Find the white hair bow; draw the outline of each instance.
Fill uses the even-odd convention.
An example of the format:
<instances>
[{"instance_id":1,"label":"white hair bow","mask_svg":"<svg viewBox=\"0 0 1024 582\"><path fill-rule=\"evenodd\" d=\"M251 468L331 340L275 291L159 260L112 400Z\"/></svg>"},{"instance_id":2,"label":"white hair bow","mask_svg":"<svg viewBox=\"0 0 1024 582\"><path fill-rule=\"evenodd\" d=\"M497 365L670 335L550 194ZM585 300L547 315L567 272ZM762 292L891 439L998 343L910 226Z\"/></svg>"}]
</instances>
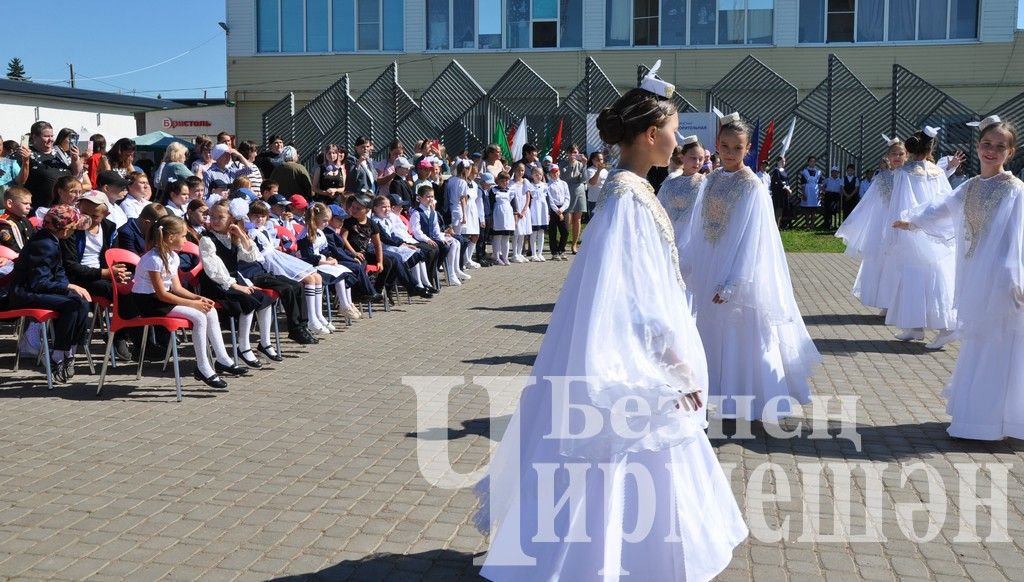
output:
<instances>
[{"instance_id":1,"label":"white hair bow","mask_svg":"<svg viewBox=\"0 0 1024 582\"><path fill-rule=\"evenodd\" d=\"M712 112L716 114L719 119L719 126L720 126L741 121L742 118L738 112L734 112L727 115L723 114L717 107L712 107Z\"/></svg>"},{"instance_id":2,"label":"white hair bow","mask_svg":"<svg viewBox=\"0 0 1024 582\"><path fill-rule=\"evenodd\" d=\"M886 145L890 147L899 143L903 143L901 139L897 137L893 138L889 138L887 135L883 134L881 136Z\"/></svg>"},{"instance_id":3,"label":"white hair bow","mask_svg":"<svg viewBox=\"0 0 1024 582\"><path fill-rule=\"evenodd\" d=\"M932 127L927 125L921 130L924 134L931 138L936 138L938 135L938 133L941 129L941 127Z\"/></svg>"},{"instance_id":4,"label":"white hair bow","mask_svg":"<svg viewBox=\"0 0 1024 582\"><path fill-rule=\"evenodd\" d=\"M979 129L979 131L984 131L988 127L992 125L997 124L1002 122L1001 118L997 115L991 115L979 121L969 122L965 124L970 127L975 127Z\"/></svg>"},{"instance_id":5,"label":"white hair bow","mask_svg":"<svg viewBox=\"0 0 1024 582\"><path fill-rule=\"evenodd\" d=\"M644 77L641 81L640 88L661 97L667 98L671 98L675 89L674 85L665 81L658 77L657 72L660 68L662 61L659 59Z\"/></svg>"},{"instance_id":6,"label":"white hair bow","mask_svg":"<svg viewBox=\"0 0 1024 582\"><path fill-rule=\"evenodd\" d=\"M699 138L695 135L690 135L682 138L678 145L684 146L690 144L699 143Z\"/></svg>"}]
</instances>

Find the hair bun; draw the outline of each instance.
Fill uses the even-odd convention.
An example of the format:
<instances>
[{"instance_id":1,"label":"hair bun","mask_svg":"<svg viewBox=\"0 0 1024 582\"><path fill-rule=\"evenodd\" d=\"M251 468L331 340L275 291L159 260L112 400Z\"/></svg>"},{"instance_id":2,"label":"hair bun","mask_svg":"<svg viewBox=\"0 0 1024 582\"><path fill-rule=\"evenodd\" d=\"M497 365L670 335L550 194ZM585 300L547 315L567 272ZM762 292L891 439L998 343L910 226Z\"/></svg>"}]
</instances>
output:
<instances>
[{"instance_id":1,"label":"hair bun","mask_svg":"<svg viewBox=\"0 0 1024 582\"><path fill-rule=\"evenodd\" d=\"M623 118L619 112L611 108L604 108L600 113L597 119L596 123L601 140L609 145L613 145L620 142L624 139L625 125Z\"/></svg>"}]
</instances>

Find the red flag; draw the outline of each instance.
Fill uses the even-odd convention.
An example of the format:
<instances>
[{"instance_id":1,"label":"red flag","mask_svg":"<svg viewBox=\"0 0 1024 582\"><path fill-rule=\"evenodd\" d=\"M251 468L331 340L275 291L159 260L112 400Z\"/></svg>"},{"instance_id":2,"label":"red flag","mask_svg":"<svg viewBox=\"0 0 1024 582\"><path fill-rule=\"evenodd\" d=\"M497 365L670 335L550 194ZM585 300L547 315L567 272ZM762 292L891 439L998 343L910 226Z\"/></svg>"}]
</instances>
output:
<instances>
[{"instance_id":1,"label":"red flag","mask_svg":"<svg viewBox=\"0 0 1024 582\"><path fill-rule=\"evenodd\" d=\"M513 124L508 128L507 139L507 144L512 144L517 130L517 125ZM511 162L515 160L509 160Z\"/></svg>"},{"instance_id":2,"label":"red flag","mask_svg":"<svg viewBox=\"0 0 1024 582\"><path fill-rule=\"evenodd\" d=\"M765 134L764 141L759 152L756 170L759 170L761 166L769 157L770 151L773 144L774 124L774 118L770 122Z\"/></svg>"},{"instance_id":3,"label":"red flag","mask_svg":"<svg viewBox=\"0 0 1024 582\"><path fill-rule=\"evenodd\" d=\"M549 154L556 164L559 160L562 137L564 119L560 119L558 128L556 132Z\"/></svg>"}]
</instances>

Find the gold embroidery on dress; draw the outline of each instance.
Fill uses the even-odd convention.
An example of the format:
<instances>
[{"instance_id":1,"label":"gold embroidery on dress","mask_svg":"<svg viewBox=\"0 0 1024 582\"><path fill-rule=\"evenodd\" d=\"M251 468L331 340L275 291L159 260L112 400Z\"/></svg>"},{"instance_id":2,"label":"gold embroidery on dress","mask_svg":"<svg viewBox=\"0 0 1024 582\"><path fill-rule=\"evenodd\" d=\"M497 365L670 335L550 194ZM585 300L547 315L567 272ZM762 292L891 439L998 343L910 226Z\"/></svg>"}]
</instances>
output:
<instances>
[{"instance_id":1,"label":"gold embroidery on dress","mask_svg":"<svg viewBox=\"0 0 1024 582\"><path fill-rule=\"evenodd\" d=\"M879 190L879 196L886 206L890 203L893 187L893 183L894 171L890 170L884 170L873 179L878 182L877 183Z\"/></svg>"},{"instance_id":2,"label":"gold embroidery on dress","mask_svg":"<svg viewBox=\"0 0 1024 582\"><path fill-rule=\"evenodd\" d=\"M908 173L914 176L925 176L934 177L945 174L938 166L933 163L926 160L915 160L905 165L904 168Z\"/></svg>"},{"instance_id":3,"label":"gold embroidery on dress","mask_svg":"<svg viewBox=\"0 0 1024 582\"><path fill-rule=\"evenodd\" d=\"M717 243L723 235L729 223L730 216L740 196L744 194L750 186L749 182L760 182L757 177L750 168L745 167L735 173L727 173L720 169L714 171L707 177L701 215L705 239L713 244Z\"/></svg>"},{"instance_id":4,"label":"gold embroidery on dress","mask_svg":"<svg viewBox=\"0 0 1024 582\"><path fill-rule=\"evenodd\" d=\"M610 197L620 198L627 194L632 194L635 201L645 207L651 214L662 238L669 250L675 276L681 288L686 289L679 266L678 251L676 247L673 225L665 209L656 197L653 186L646 180L627 170L618 170L611 173L608 177L603 188L597 204L598 209L603 206Z\"/></svg>"},{"instance_id":5,"label":"gold embroidery on dress","mask_svg":"<svg viewBox=\"0 0 1024 582\"><path fill-rule=\"evenodd\" d=\"M688 221L705 176L698 173L691 176L678 176L664 182L659 191L659 197L663 202L670 219L674 225L680 225Z\"/></svg>"},{"instance_id":6,"label":"gold embroidery on dress","mask_svg":"<svg viewBox=\"0 0 1024 582\"><path fill-rule=\"evenodd\" d=\"M972 178L967 182L963 202L963 206L965 237L970 244L964 258L971 258L976 251L979 242L987 233L990 227L994 213L1000 204L1013 189L1019 186L1019 181L1008 172L1004 172L989 179L983 179L979 177Z\"/></svg>"}]
</instances>

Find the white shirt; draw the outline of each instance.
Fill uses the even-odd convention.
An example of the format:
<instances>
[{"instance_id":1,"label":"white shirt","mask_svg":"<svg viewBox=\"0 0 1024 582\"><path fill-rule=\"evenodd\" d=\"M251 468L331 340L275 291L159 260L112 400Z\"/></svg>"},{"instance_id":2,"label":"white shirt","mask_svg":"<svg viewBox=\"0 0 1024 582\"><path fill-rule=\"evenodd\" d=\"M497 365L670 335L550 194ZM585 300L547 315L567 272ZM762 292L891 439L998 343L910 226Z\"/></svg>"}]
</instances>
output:
<instances>
[{"instance_id":1,"label":"white shirt","mask_svg":"<svg viewBox=\"0 0 1024 582\"><path fill-rule=\"evenodd\" d=\"M85 230L85 246L81 261L82 266L94 268L100 268L100 252L102 248L103 240L102 228L99 228L95 234Z\"/></svg>"},{"instance_id":2,"label":"white shirt","mask_svg":"<svg viewBox=\"0 0 1024 582\"><path fill-rule=\"evenodd\" d=\"M120 206L116 204L108 203L107 205L109 212L107 218L113 222L118 229L125 225L128 221L128 217Z\"/></svg>"},{"instance_id":3,"label":"white shirt","mask_svg":"<svg viewBox=\"0 0 1024 582\"><path fill-rule=\"evenodd\" d=\"M607 169L601 169L597 183L591 186L589 182L598 171L596 167L591 166L587 168L586 172L587 194L587 198L588 202L597 202L608 174Z\"/></svg>"},{"instance_id":4,"label":"white shirt","mask_svg":"<svg viewBox=\"0 0 1024 582\"><path fill-rule=\"evenodd\" d=\"M226 290L233 284L237 282L234 276L228 270L226 266L217 254L215 244L209 237L203 236L200 240L199 247L204 271L209 278ZM263 258L254 242L248 251L241 245L236 245L236 256L240 262L252 262L263 263ZM233 244L229 236L216 233L212 233L223 244L229 247Z\"/></svg>"},{"instance_id":5,"label":"white shirt","mask_svg":"<svg viewBox=\"0 0 1024 582\"><path fill-rule=\"evenodd\" d=\"M151 202L143 200L138 200L129 195L121 202L120 207L128 219L137 218L140 214L142 209Z\"/></svg>"},{"instance_id":6,"label":"white shirt","mask_svg":"<svg viewBox=\"0 0 1024 582\"><path fill-rule=\"evenodd\" d=\"M834 178L828 176L825 180L825 191L833 193L839 193L843 192L844 180L842 176Z\"/></svg>"},{"instance_id":7,"label":"white shirt","mask_svg":"<svg viewBox=\"0 0 1024 582\"><path fill-rule=\"evenodd\" d=\"M422 204L412 210L410 217L410 224L414 238L419 241L426 242L433 239L441 239L442 236L437 219L436 211L425 209ZM428 213L434 218L430 222L430 232L424 232L421 227L419 213Z\"/></svg>"},{"instance_id":8,"label":"white shirt","mask_svg":"<svg viewBox=\"0 0 1024 582\"><path fill-rule=\"evenodd\" d=\"M167 258L168 270L164 269L163 260L155 249L147 252L140 259L133 278L133 292L141 294L155 294L149 272L160 272L164 290L170 290L173 278L173 274L177 272L180 262L177 252L170 252Z\"/></svg>"},{"instance_id":9,"label":"white shirt","mask_svg":"<svg viewBox=\"0 0 1024 582\"><path fill-rule=\"evenodd\" d=\"M564 211L568 209L570 201L570 196L567 183L561 179L557 179L548 183L548 194L551 211L559 210Z\"/></svg>"}]
</instances>

